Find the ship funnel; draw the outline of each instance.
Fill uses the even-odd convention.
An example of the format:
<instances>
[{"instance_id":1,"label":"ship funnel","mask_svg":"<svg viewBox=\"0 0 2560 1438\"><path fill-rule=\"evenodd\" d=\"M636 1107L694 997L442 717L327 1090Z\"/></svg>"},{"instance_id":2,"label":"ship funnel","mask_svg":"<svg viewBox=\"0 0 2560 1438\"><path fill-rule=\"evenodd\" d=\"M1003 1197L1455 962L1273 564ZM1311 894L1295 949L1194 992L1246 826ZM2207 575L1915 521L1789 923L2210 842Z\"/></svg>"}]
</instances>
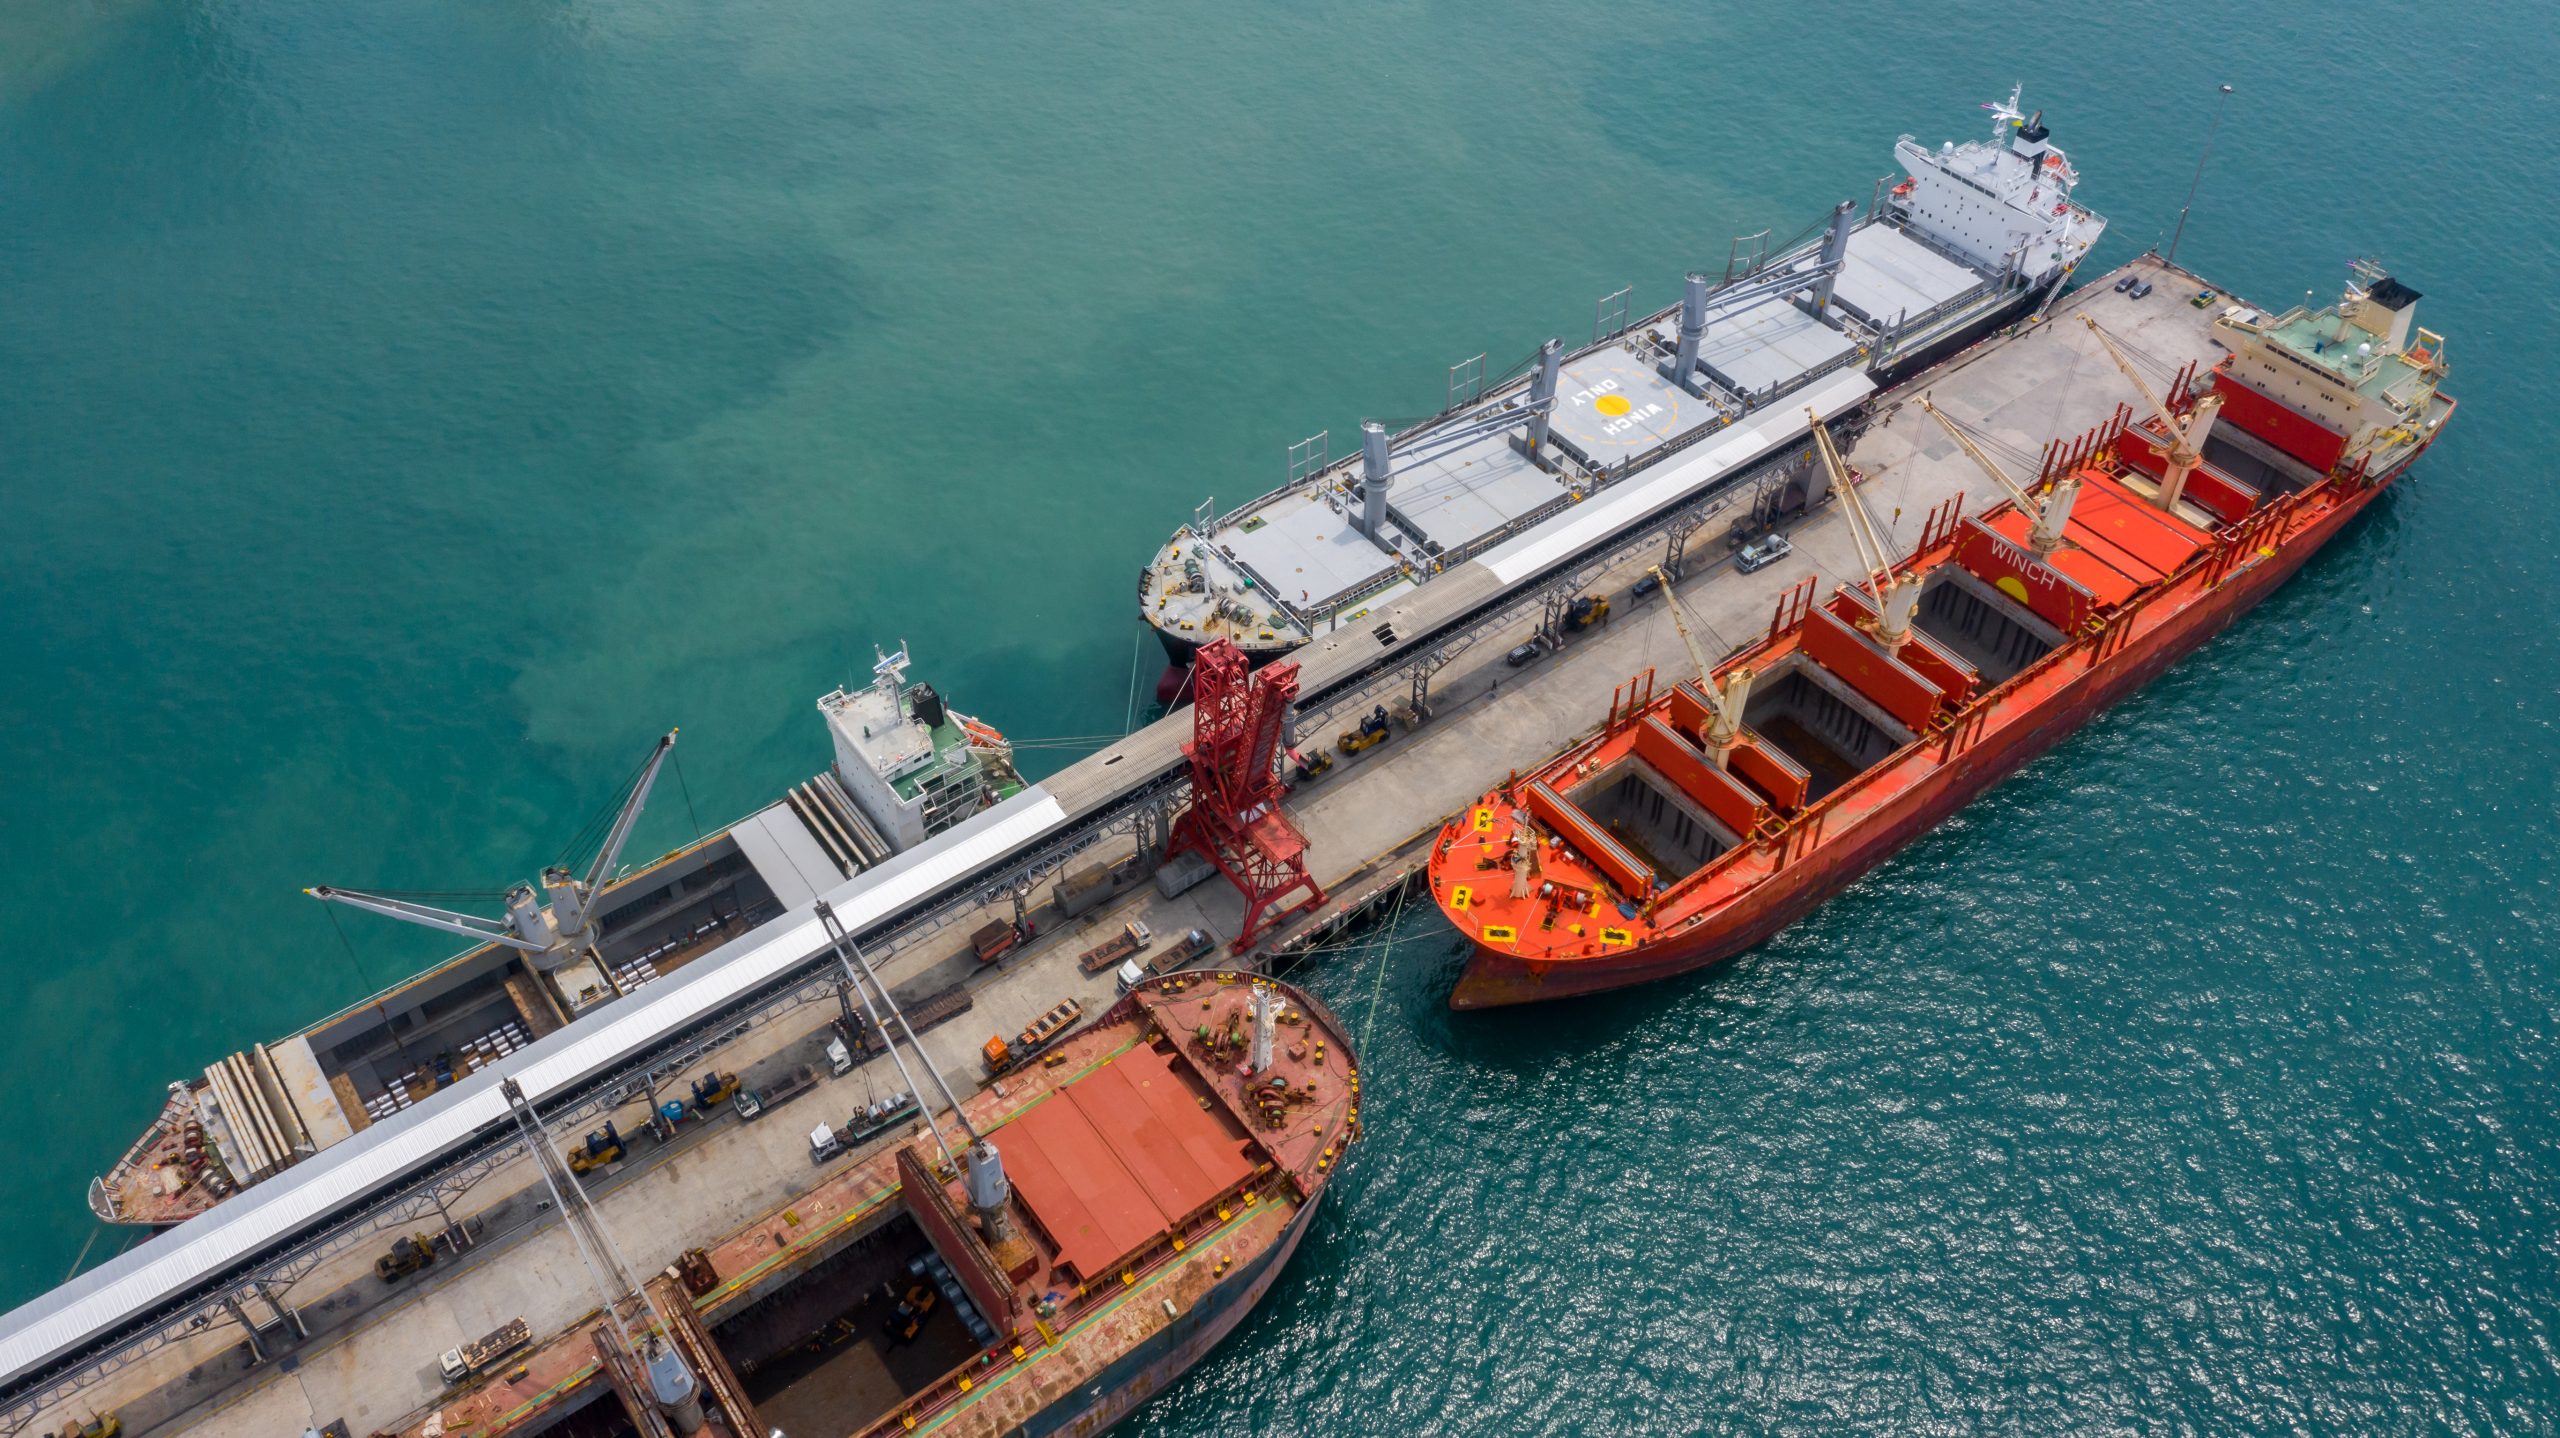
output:
<instances>
[{"instance_id":1,"label":"ship funnel","mask_svg":"<svg viewBox=\"0 0 2560 1438\"><path fill-rule=\"evenodd\" d=\"M1710 280L1704 273L1691 272L1687 275L1681 311L1678 348L1675 358L1665 377L1685 392L1696 393L1693 377L1707 322L1707 298Z\"/></svg>"},{"instance_id":2,"label":"ship funnel","mask_svg":"<svg viewBox=\"0 0 2560 1438\"><path fill-rule=\"evenodd\" d=\"M1391 479L1390 470L1389 436L1384 426L1376 421L1364 421L1361 426L1362 444L1362 531L1375 542L1385 545L1386 497Z\"/></svg>"},{"instance_id":3,"label":"ship funnel","mask_svg":"<svg viewBox=\"0 0 2560 1438\"><path fill-rule=\"evenodd\" d=\"M1010 1185L1004 1171L1000 1153L990 1141L980 1139L967 1150L965 1165L965 1187L972 1209L980 1218L986 1239L991 1244L1002 1240L1009 1232L1010 1225L1006 1207L1010 1194Z\"/></svg>"},{"instance_id":4,"label":"ship funnel","mask_svg":"<svg viewBox=\"0 0 2560 1438\"><path fill-rule=\"evenodd\" d=\"M1275 1017L1272 992L1268 985L1256 984L1252 992L1252 1010L1254 1026L1252 1041L1250 1073L1259 1075L1272 1067L1275 1032Z\"/></svg>"},{"instance_id":5,"label":"ship funnel","mask_svg":"<svg viewBox=\"0 0 2560 1438\"><path fill-rule=\"evenodd\" d=\"M1844 264L1856 210L1855 202L1843 200L1835 209L1819 260L1820 270L1813 291L1813 311L1818 316L1827 314L1836 286L1837 277Z\"/></svg>"}]
</instances>

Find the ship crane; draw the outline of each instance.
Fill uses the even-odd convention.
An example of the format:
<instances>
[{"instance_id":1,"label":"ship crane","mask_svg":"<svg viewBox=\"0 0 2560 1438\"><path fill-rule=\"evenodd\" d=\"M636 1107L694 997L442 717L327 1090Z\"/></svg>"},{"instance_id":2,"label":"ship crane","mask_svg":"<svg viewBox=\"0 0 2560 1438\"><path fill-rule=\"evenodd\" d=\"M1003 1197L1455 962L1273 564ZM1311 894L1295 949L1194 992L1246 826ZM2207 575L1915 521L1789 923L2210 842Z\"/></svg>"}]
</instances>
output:
<instances>
[{"instance_id":1,"label":"ship crane","mask_svg":"<svg viewBox=\"0 0 2560 1438\"><path fill-rule=\"evenodd\" d=\"M1704 737L1708 757L1718 770L1729 768L1730 755L1742 735L1744 714L1755 673L1749 666L1738 666L1719 681L1714 677L1713 666L1690 627L1689 617L1668 576L1659 565L1649 570L1662 588L1674 625L1696 668L1700 688L1709 700L1710 712Z\"/></svg>"},{"instance_id":2,"label":"ship crane","mask_svg":"<svg viewBox=\"0 0 2560 1438\"><path fill-rule=\"evenodd\" d=\"M530 884L518 883L505 895L506 918L494 919L442 909L406 899L322 885L304 890L312 897L521 951L533 957L536 967L547 974L597 949L598 937L592 906L595 896L611 874L678 735L672 728L659 741L635 780L587 873L583 877L557 865L545 870L540 879L550 901L547 912Z\"/></svg>"},{"instance_id":3,"label":"ship crane","mask_svg":"<svg viewBox=\"0 0 2560 1438\"><path fill-rule=\"evenodd\" d=\"M1913 618L1921 596L1921 584L1895 574L1892 553L1883 528L1874 521L1818 413L1807 408L1811 432L1827 468L1833 490L1842 496L1868 586L1880 613L1874 636L1888 654L1897 656L1911 636Z\"/></svg>"},{"instance_id":4,"label":"ship crane","mask_svg":"<svg viewBox=\"0 0 2560 1438\"><path fill-rule=\"evenodd\" d=\"M2041 562L2063 545L2067 522L2081 486L2077 475L2066 475L2055 482L2048 494L2039 497L2008 475L1925 393L1918 398L1919 407L1937 421L1984 474L2002 488L2031 523L2026 547Z\"/></svg>"},{"instance_id":5,"label":"ship crane","mask_svg":"<svg viewBox=\"0 0 2560 1438\"><path fill-rule=\"evenodd\" d=\"M2172 442L2165 475L2152 501L2159 508L2173 513L2187 481L2202 460L2202 451L2223 401L2220 393L2209 395L2198 402L2183 421L2134 369L2129 359L2094 320L2085 314L2080 316L2120 370L2159 417Z\"/></svg>"},{"instance_id":6,"label":"ship crane","mask_svg":"<svg viewBox=\"0 0 2560 1438\"><path fill-rule=\"evenodd\" d=\"M1500 398L1449 420L1445 425L1394 441L1383 423L1373 420L1361 422L1362 462L1355 496L1362 503L1354 523L1359 532L1393 555L1398 550L1387 532L1387 496L1397 472L1488 436L1524 426L1517 442L1524 455L1543 468L1552 463L1545 457L1563 354L1562 340L1551 337L1536 354L1537 366L1524 399Z\"/></svg>"}]
</instances>

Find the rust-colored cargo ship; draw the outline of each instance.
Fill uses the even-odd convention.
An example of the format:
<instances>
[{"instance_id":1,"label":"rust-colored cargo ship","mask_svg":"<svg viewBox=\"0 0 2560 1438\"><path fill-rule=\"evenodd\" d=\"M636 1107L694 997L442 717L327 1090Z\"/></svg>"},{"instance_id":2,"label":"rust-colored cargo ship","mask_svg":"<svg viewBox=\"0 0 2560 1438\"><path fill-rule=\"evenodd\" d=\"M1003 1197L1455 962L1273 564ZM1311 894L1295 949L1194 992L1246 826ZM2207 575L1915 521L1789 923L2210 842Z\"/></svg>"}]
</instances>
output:
<instances>
[{"instance_id":1,"label":"rust-colored cargo ship","mask_svg":"<svg viewBox=\"0 0 2560 1438\"><path fill-rule=\"evenodd\" d=\"M628 1302L544 1336L513 1333L503 1365L448 1355L455 1390L391 1426L401 1438L560 1438L566 1434L747 1435L784 1431L807 1438L1099 1433L1172 1384L1251 1312L1289 1262L1359 1128L1359 1076L1347 1031L1314 998L1278 982L1236 972L1196 971L1140 982L1097 1020L892 1143L852 1157L775 1211L687 1253ZM653 1390L655 1365L678 1357L683 1375ZM894 1014L883 1031L904 1036L911 1062L923 1056Z\"/></svg>"},{"instance_id":2,"label":"rust-colored cargo ship","mask_svg":"<svg viewBox=\"0 0 2560 1438\"><path fill-rule=\"evenodd\" d=\"M2415 291L2362 264L2339 304L2271 317L2233 306L2216 325L2231 355L2201 377L2190 367L2155 396L2120 352L2115 357L2154 410L2136 423L2125 410L2073 444L2056 447L2032 483L2012 482L1957 424L1920 401L2009 497L1969 517L1959 496L1932 514L1914 551L1895 557L1822 428L1814 427L1867 573L1817 604L1811 577L1785 595L1764 636L1662 693L1647 672L1619 691L1598 733L1486 795L1438 836L1429 867L1435 901L1475 946L1450 1002L1467 1010L1605 991L1713 965L1767 938L2203 642L2276 588L2415 462L2451 416L2442 339L2414 325Z\"/></svg>"}]
</instances>

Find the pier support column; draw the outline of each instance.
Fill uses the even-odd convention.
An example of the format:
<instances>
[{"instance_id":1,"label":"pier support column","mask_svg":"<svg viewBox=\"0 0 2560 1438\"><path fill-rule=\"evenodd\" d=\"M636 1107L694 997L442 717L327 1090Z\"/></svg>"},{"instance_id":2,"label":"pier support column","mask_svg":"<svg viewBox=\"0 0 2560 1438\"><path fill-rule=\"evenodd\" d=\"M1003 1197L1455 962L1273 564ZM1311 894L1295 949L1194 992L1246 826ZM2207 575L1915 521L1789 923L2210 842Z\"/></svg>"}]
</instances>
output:
<instances>
[{"instance_id":1,"label":"pier support column","mask_svg":"<svg viewBox=\"0 0 2560 1438\"><path fill-rule=\"evenodd\" d=\"M259 1341L256 1327L251 1321L245 1309L235 1294L225 1292L219 1301L221 1305L242 1331L254 1365L264 1363L267 1357L264 1347Z\"/></svg>"}]
</instances>

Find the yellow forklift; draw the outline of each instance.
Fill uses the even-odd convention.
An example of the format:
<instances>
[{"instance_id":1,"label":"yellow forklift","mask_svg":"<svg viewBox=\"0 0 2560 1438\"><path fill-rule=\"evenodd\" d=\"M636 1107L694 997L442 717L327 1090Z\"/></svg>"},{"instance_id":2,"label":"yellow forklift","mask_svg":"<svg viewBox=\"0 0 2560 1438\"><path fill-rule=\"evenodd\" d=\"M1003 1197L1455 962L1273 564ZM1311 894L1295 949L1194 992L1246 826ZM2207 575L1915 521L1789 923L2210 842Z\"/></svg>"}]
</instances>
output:
<instances>
[{"instance_id":1,"label":"yellow forklift","mask_svg":"<svg viewBox=\"0 0 2560 1438\"><path fill-rule=\"evenodd\" d=\"M583 1143L569 1150L568 1163L572 1173L584 1174L620 1161L625 1155L624 1142L614 1124L609 1119L601 1129L588 1134Z\"/></svg>"},{"instance_id":2,"label":"yellow forklift","mask_svg":"<svg viewBox=\"0 0 2560 1438\"><path fill-rule=\"evenodd\" d=\"M433 1239L424 1232L398 1237L387 1254L377 1258L374 1268L377 1276L386 1283L396 1282L401 1278L429 1267L437 1260Z\"/></svg>"}]
</instances>

